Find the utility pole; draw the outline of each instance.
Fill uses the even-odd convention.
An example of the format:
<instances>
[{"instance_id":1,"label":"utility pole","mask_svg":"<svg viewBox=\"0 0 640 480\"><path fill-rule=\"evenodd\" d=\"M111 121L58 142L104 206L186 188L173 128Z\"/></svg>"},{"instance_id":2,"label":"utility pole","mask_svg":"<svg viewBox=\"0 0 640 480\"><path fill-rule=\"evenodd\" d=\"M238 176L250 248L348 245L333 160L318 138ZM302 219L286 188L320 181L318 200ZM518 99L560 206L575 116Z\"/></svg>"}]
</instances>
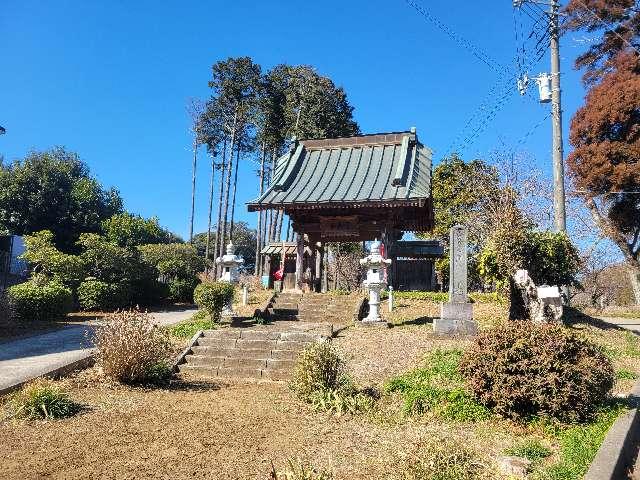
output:
<instances>
[{"instance_id":1,"label":"utility pole","mask_svg":"<svg viewBox=\"0 0 640 480\"><path fill-rule=\"evenodd\" d=\"M554 201L554 207L555 227L558 232L566 232L566 224L564 172L563 138L562 127L561 85L560 62L560 48L559 41L560 37L559 20L559 0L551 0L550 21L551 76L552 100L553 144Z\"/></svg>"},{"instance_id":2,"label":"utility pole","mask_svg":"<svg viewBox=\"0 0 640 480\"><path fill-rule=\"evenodd\" d=\"M560 29L559 25L560 7L559 0L513 0L513 8L522 8L524 3L549 6L549 11L544 13L549 17L549 26L551 58L551 75L544 73L536 78L540 91L540 103L546 103L551 102L552 114L552 151L554 192L553 196L554 212L554 222L555 230L559 232L566 232L566 224L565 194L564 177L564 161L562 121L561 84L560 51ZM518 88L523 96L526 92L528 81L528 73L524 72L524 77L518 78Z\"/></svg>"}]
</instances>

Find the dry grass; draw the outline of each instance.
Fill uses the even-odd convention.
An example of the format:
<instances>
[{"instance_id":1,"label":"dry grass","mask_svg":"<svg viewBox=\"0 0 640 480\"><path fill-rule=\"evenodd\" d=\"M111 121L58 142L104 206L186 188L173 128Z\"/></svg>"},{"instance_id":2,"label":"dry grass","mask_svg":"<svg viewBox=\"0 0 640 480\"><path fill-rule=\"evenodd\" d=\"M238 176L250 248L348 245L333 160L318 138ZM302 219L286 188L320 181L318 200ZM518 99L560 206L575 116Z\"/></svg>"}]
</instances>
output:
<instances>
[{"instance_id":1,"label":"dry grass","mask_svg":"<svg viewBox=\"0 0 640 480\"><path fill-rule=\"evenodd\" d=\"M155 326L147 313L133 310L118 312L109 316L105 325L96 330L93 340L98 350L97 360L105 375L110 378L125 383L132 383L155 380L155 377L166 376L171 345L167 331Z\"/></svg>"}]
</instances>

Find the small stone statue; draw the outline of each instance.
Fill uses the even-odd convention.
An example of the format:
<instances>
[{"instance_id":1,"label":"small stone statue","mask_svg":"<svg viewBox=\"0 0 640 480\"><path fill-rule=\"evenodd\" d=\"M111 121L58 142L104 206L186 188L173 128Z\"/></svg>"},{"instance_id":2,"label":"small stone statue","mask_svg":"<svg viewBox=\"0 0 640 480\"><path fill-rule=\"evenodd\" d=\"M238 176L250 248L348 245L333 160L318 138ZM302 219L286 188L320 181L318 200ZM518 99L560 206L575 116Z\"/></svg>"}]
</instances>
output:
<instances>
[{"instance_id":1,"label":"small stone statue","mask_svg":"<svg viewBox=\"0 0 640 480\"><path fill-rule=\"evenodd\" d=\"M561 321L563 313L563 307L561 295L558 286L545 286L537 287L529 275L527 270L518 270L513 277L511 284L511 304L509 318L511 320L521 320L528 319L536 323L557 323Z\"/></svg>"}]
</instances>

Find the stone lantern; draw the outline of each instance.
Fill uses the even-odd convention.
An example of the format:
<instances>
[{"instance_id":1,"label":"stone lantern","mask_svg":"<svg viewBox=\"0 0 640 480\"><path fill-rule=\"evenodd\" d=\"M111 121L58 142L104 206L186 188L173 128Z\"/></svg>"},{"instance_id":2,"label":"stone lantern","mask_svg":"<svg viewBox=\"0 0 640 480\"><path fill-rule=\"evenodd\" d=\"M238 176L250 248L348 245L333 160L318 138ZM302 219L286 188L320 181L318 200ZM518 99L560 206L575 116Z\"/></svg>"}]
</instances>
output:
<instances>
[{"instance_id":1,"label":"stone lantern","mask_svg":"<svg viewBox=\"0 0 640 480\"><path fill-rule=\"evenodd\" d=\"M243 264L244 260L242 257L235 255L235 246L230 242L226 247L226 254L216 259L215 263L222 266L222 273L218 281L234 284L237 284L239 280L239 266ZM225 316L234 316L232 299L229 304L225 305L221 315Z\"/></svg>"},{"instance_id":2,"label":"stone lantern","mask_svg":"<svg viewBox=\"0 0 640 480\"><path fill-rule=\"evenodd\" d=\"M372 243L370 255L360 260L361 265L367 268L367 276L364 285L369 289L369 315L362 321L367 323L382 322L379 312L380 296L380 291L386 286L386 282L384 278L384 274L387 266L391 264L391 260L383 258L380 253L380 243L376 240Z\"/></svg>"},{"instance_id":3,"label":"stone lantern","mask_svg":"<svg viewBox=\"0 0 640 480\"><path fill-rule=\"evenodd\" d=\"M228 282L234 284L238 283L239 277L238 271L240 264L241 266L244 262L242 257L235 255L235 246L230 242L226 247L226 254L216 259L215 263L222 266L222 274L218 281Z\"/></svg>"}]
</instances>

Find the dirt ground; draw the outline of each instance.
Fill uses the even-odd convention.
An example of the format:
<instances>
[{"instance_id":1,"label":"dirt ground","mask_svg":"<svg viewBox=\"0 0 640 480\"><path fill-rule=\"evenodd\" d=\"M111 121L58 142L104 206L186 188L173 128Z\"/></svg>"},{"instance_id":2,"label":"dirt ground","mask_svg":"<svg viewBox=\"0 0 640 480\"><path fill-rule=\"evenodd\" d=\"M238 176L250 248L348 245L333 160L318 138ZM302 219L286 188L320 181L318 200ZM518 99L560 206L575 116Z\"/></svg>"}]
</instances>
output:
<instances>
[{"instance_id":1,"label":"dirt ground","mask_svg":"<svg viewBox=\"0 0 640 480\"><path fill-rule=\"evenodd\" d=\"M379 410L368 414L338 417L315 411L297 400L285 384L265 383L219 383L184 377L167 389L148 389L106 385L97 381L97 369L91 369L63 381L74 399L85 406L84 412L73 418L57 421L0 420L0 479L136 479L155 478L178 479L267 479L272 463L280 470L290 458L300 459L332 472L336 479L386 479L398 472L398 466L423 440L454 437L477 450L483 463L490 465L506 449L530 432L504 420L490 420L471 424L443 422L432 418L403 417L399 398L385 397ZM425 354L436 348L462 348L466 342L434 337L428 319L427 306L415 301L404 301L394 327L389 329L344 328L334 342L346 358L352 374L360 386L379 386L391 376L408 370L420 363ZM605 344L622 352L628 347L626 336L615 330L607 330L602 338ZM639 360L623 355L620 361L640 374ZM577 325L588 335L601 335L596 325Z\"/></svg>"}]
</instances>

